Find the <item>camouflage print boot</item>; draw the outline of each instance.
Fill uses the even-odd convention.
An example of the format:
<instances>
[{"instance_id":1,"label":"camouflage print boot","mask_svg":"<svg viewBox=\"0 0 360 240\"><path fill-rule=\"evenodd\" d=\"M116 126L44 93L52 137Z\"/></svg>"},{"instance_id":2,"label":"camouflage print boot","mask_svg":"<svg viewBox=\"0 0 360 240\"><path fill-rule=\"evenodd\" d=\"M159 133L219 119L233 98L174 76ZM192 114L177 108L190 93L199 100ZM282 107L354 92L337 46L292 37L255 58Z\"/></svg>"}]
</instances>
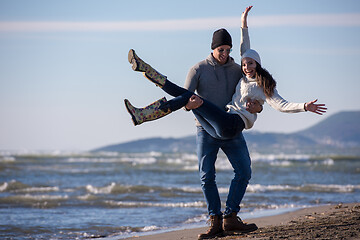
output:
<instances>
[{"instance_id":1,"label":"camouflage print boot","mask_svg":"<svg viewBox=\"0 0 360 240\"><path fill-rule=\"evenodd\" d=\"M147 106L143 108L137 108L132 105L131 104L127 99L124 100L127 111L129 112L132 118L132 120L135 126L147 121L150 121L158 119L171 113L171 110L167 108L162 109L162 106L166 105L167 99L164 97Z\"/></svg>"},{"instance_id":2,"label":"camouflage print boot","mask_svg":"<svg viewBox=\"0 0 360 240\"><path fill-rule=\"evenodd\" d=\"M130 49L129 53L128 54L128 60L131 65L132 63L132 69L135 71L143 72L144 76L154 83L159 87L163 87L166 81L167 77L161 74L150 66L149 64L145 63L142 59L138 57L133 49Z\"/></svg>"}]
</instances>

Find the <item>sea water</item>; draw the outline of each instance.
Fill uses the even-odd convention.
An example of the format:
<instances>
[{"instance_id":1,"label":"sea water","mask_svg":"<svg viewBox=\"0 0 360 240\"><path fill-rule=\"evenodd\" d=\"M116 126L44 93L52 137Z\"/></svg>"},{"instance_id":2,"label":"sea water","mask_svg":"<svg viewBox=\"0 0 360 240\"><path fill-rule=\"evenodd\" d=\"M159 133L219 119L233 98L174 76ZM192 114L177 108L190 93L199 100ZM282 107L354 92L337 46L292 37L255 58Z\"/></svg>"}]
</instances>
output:
<instances>
[{"instance_id":1,"label":"sea water","mask_svg":"<svg viewBox=\"0 0 360 240\"><path fill-rule=\"evenodd\" d=\"M175 229L206 225L207 211L199 179L196 153L168 153L150 152L146 153L86 152L4 152L0 153L0 238L17 239L82 239L107 237L112 236L116 239ZM244 218L261 216L265 212L275 214L286 210L318 205L358 202L360 198L360 156L308 154L259 153L251 152L253 175L241 205L240 217ZM217 167L217 182L222 201L225 202L233 172L232 168L224 154L219 153Z\"/></svg>"}]
</instances>

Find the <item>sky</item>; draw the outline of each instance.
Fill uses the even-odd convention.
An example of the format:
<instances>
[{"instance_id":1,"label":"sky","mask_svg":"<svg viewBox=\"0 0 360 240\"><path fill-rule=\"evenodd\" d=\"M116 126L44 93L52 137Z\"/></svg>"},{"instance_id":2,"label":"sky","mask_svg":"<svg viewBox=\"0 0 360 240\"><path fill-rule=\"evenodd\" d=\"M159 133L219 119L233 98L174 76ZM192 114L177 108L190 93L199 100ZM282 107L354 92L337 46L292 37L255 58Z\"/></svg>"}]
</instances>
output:
<instances>
[{"instance_id":1,"label":"sky","mask_svg":"<svg viewBox=\"0 0 360 240\"><path fill-rule=\"evenodd\" d=\"M360 1L356 0L252 0L217 1L209 0L158 1L80 0L75 1L21 0L0 0L0 150L47 151L85 151L108 145L152 137L181 137L194 135L196 130L192 113L179 110L157 121L150 122L134 127L122 101L127 97L136 107L143 107L163 97L172 98L144 78L141 73L133 72L127 60L128 49L134 48L139 56L177 84L183 85L189 68L212 53L210 49L212 34L218 28L226 28L233 37L233 50L231 55L237 63L241 60L239 55L241 14L247 6L254 5L248 18L251 47L260 53L263 65L275 78L280 95L292 102L307 102L315 99L327 105L328 111L323 117L312 113L285 114L277 111L266 105L251 131L289 133L300 131L316 124L333 114L343 111L360 111L360 79L358 71L360 67Z\"/></svg>"}]
</instances>

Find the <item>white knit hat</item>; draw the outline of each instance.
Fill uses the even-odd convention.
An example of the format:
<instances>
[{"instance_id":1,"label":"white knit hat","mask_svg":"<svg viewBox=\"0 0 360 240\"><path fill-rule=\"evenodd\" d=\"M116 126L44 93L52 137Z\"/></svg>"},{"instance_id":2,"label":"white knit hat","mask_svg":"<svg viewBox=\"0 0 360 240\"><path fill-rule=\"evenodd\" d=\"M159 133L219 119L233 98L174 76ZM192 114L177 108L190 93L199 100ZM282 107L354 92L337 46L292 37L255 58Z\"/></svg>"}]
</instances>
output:
<instances>
[{"instance_id":1,"label":"white knit hat","mask_svg":"<svg viewBox=\"0 0 360 240\"><path fill-rule=\"evenodd\" d=\"M247 49L249 50L246 50L244 54L241 56L241 60L242 59L246 57L252 58L253 59L261 65L261 60L259 55L256 51L252 49Z\"/></svg>"}]
</instances>

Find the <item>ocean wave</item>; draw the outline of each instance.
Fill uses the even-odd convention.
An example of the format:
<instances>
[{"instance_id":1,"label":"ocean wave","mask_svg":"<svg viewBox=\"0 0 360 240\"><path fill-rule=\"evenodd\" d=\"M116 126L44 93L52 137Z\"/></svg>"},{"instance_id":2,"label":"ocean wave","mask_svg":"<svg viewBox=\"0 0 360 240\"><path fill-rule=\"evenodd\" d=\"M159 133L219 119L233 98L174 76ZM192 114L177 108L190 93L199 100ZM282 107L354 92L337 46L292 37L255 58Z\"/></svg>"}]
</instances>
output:
<instances>
[{"instance_id":1,"label":"ocean wave","mask_svg":"<svg viewBox=\"0 0 360 240\"><path fill-rule=\"evenodd\" d=\"M91 227L86 231L91 232L95 232L95 234L91 233L85 233L77 234L76 233L77 237L72 235L74 235L74 233L80 232L84 229L75 229L68 235L72 239L79 239L79 235L82 240L84 236L85 239L92 239L96 238L103 239L117 239L132 238L136 238L140 236L138 235L143 235L144 233L157 231L166 229L166 227L161 227L154 225L147 225L145 226L133 227L129 226L111 227ZM98 234L96 234L100 232L103 232L112 233L107 236L103 236Z\"/></svg>"},{"instance_id":2,"label":"ocean wave","mask_svg":"<svg viewBox=\"0 0 360 240\"><path fill-rule=\"evenodd\" d=\"M350 193L360 189L360 185L346 185L324 184L307 184L299 186L289 185L267 185L253 184L249 184L246 191L255 193L260 192L281 191L289 191L310 192L322 192L343 193Z\"/></svg>"},{"instance_id":3,"label":"ocean wave","mask_svg":"<svg viewBox=\"0 0 360 240\"><path fill-rule=\"evenodd\" d=\"M96 186L89 184L85 186L81 187L61 189L59 186L32 186L13 180L12 181L0 183L0 192L4 192L16 194L21 193L71 193L72 195L76 195L76 193L80 193L84 196L81 189L85 189L86 193L92 195L107 195L130 194L152 193L167 194L166 196L177 196L177 194L186 193L191 193L202 194L201 186L187 186L169 187L142 185L125 185L112 182L103 186ZM335 184L311 184L295 185L281 184L275 185L249 184L246 191L252 193L285 191L302 192L318 192L341 193L351 193L360 190L360 185L355 185L349 184L345 185ZM218 190L220 194L227 194L229 190L227 186L219 186Z\"/></svg>"},{"instance_id":4,"label":"ocean wave","mask_svg":"<svg viewBox=\"0 0 360 240\"><path fill-rule=\"evenodd\" d=\"M256 202L258 203L251 203L241 204L242 211L240 212L243 213L244 213L248 215L252 215L254 216L260 212L258 211L269 210L277 210L296 209L309 207L312 205L308 204L309 205L305 204L287 203L278 204L270 203L270 204L266 202L262 203L260 202Z\"/></svg>"},{"instance_id":5,"label":"ocean wave","mask_svg":"<svg viewBox=\"0 0 360 240\"><path fill-rule=\"evenodd\" d=\"M191 193L202 193L202 191L199 185L199 187L185 187L187 186L179 188L174 188L175 190Z\"/></svg>"},{"instance_id":6,"label":"ocean wave","mask_svg":"<svg viewBox=\"0 0 360 240\"><path fill-rule=\"evenodd\" d=\"M113 158L109 158L83 157L76 157L68 158L66 161L70 163L130 163L133 165L138 165L138 164L142 165L146 165L153 164L157 162L157 159L153 157L148 157L146 158L136 157L122 156L120 157Z\"/></svg>"},{"instance_id":7,"label":"ocean wave","mask_svg":"<svg viewBox=\"0 0 360 240\"><path fill-rule=\"evenodd\" d=\"M336 163L335 162L333 159L327 158L329 159L319 160L315 160L311 159L307 160L301 160L300 163L303 163L308 166L332 166ZM270 166L279 167L287 167L296 166L299 164L299 160L295 160L291 159L293 160L276 160L268 162L268 163Z\"/></svg>"},{"instance_id":8,"label":"ocean wave","mask_svg":"<svg viewBox=\"0 0 360 240\"><path fill-rule=\"evenodd\" d=\"M246 191L251 192L255 192L253 193L259 192L276 191L296 191L300 189L301 188L297 186L283 185L267 185L253 184L248 185L248 186Z\"/></svg>"},{"instance_id":9,"label":"ocean wave","mask_svg":"<svg viewBox=\"0 0 360 240\"><path fill-rule=\"evenodd\" d=\"M121 158L122 162L126 162L130 163L134 166L135 165L148 165L153 164L157 162L157 159L153 157L149 157L145 158Z\"/></svg>"},{"instance_id":10,"label":"ocean wave","mask_svg":"<svg viewBox=\"0 0 360 240\"><path fill-rule=\"evenodd\" d=\"M197 162L197 159L193 160L195 159L188 154L186 155L177 157L167 156L155 156L151 155L145 156L135 156L127 155L119 156L114 158L88 157L72 157L67 159L66 162L73 163L129 163L134 166L139 165L162 164L164 163L172 165L182 165L190 163L192 164Z\"/></svg>"},{"instance_id":11,"label":"ocean wave","mask_svg":"<svg viewBox=\"0 0 360 240\"><path fill-rule=\"evenodd\" d=\"M75 156L73 157L90 156L94 156L99 155L98 153L94 153L83 151L64 151L60 150L46 151L25 150L16 150L14 151L0 151L0 156L14 156L36 158L58 157L68 157ZM105 156L105 153L101 154Z\"/></svg>"},{"instance_id":12,"label":"ocean wave","mask_svg":"<svg viewBox=\"0 0 360 240\"><path fill-rule=\"evenodd\" d=\"M85 157L71 157L66 160L66 162L73 163L110 163L119 162L122 161L118 158L103 158Z\"/></svg>"},{"instance_id":13,"label":"ocean wave","mask_svg":"<svg viewBox=\"0 0 360 240\"><path fill-rule=\"evenodd\" d=\"M28 192L55 192L60 190L59 187L29 187L31 188L27 188L16 190L13 191L17 193Z\"/></svg>"},{"instance_id":14,"label":"ocean wave","mask_svg":"<svg viewBox=\"0 0 360 240\"><path fill-rule=\"evenodd\" d=\"M97 195L102 194L108 194L141 193L152 193L156 192L165 193L173 192L192 193L201 193L201 188L199 187L181 186L183 187L164 187L158 186L136 185L128 185L118 184L114 182L104 186L94 186L90 184L82 187L80 186L76 188L66 188L62 189L57 186L31 186L15 180L11 180L13 181L0 183L0 192L17 193L33 193L56 192L64 192L73 193L81 191L81 189L85 189L89 194L93 194Z\"/></svg>"},{"instance_id":15,"label":"ocean wave","mask_svg":"<svg viewBox=\"0 0 360 240\"><path fill-rule=\"evenodd\" d=\"M200 187L191 187L187 186L181 187L164 187L158 186L136 185L127 185L117 184L113 182L108 185L100 187L96 187L92 185L88 185L85 187L87 191L88 192L94 194L112 194L135 193L152 193L156 192L165 193L174 192L174 193L178 192L189 193L200 193L202 192Z\"/></svg>"},{"instance_id":16,"label":"ocean wave","mask_svg":"<svg viewBox=\"0 0 360 240\"><path fill-rule=\"evenodd\" d=\"M94 201L98 199L99 198L95 195L91 194L87 194L85 195L77 196L77 200L78 199L82 201Z\"/></svg>"},{"instance_id":17,"label":"ocean wave","mask_svg":"<svg viewBox=\"0 0 360 240\"><path fill-rule=\"evenodd\" d=\"M294 154L296 155L277 154L279 155L273 154L268 154L264 155L258 154L252 154L251 157L253 167L262 166L262 165L274 167L282 167L286 168L291 167L297 167L300 163L300 165L311 166L324 166L326 167L335 165L336 161L335 159L327 157L321 158L308 155ZM226 157L227 156L219 156L215 164L217 170L222 170L224 171L233 170L232 166ZM184 166L188 170L198 170L198 166L196 162L193 166Z\"/></svg>"},{"instance_id":18,"label":"ocean wave","mask_svg":"<svg viewBox=\"0 0 360 240\"><path fill-rule=\"evenodd\" d=\"M158 230L162 229L161 228L155 225L149 225L151 226L146 226L141 229L140 230L140 231L145 232L153 231Z\"/></svg>"},{"instance_id":19,"label":"ocean wave","mask_svg":"<svg viewBox=\"0 0 360 240\"><path fill-rule=\"evenodd\" d=\"M91 185L87 185L86 188L87 191L94 194L108 194L112 193L113 190L116 185L117 184L113 182L109 185L104 187L95 187Z\"/></svg>"},{"instance_id":20,"label":"ocean wave","mask_svg":"<svg viewBox=\"0 0 360 240\"><path fill-rule=\"evenodd\" d=\"M52 208L57 207L63 202L69 199L69 195L41 195L27 194L24 194L20 195L15 195L3 197L0 198L0 204L3 205L12 205L25 207L46 208Z\"/></svg>"},{"instance_id":21,"label":"ocean wave","mask_svg":"<svg viewBox=\"0 0 360 240\"><path fill-rule=\"evenodd\" d=\"M28 188L30 188L30 186L26 184L21 183L14 180L13 180L9 182L3 182L0 186L0 192L7 192L16 191Z\"/></svg>"},{"instance_id":22,"label":"ocean wave","mask_svg":"<svg viewBox=\"0 0 360 240\"><path fill-rule=\"evenodd\" d=\"M282 153L276 154L262 154L254 152L255 153L251 153L251 157L252 161L268 161L285 160L291 160L304 161L308 161L310 158L311 160L311 155L305 154L286 154Z\"/></svg>"},{"instance_id":23,"label":"ocean wave","mask_svg":"<svg viewBox=\"0 0 360 240\"><path fill-rule=\"evenodd\" d=\"M125 185L117 184L113 182L108 185L101 187L97 187L90 185L88 185L84 188L86 188L87 192L94 194L113 194L132 193L139 193L150 192L154 192L154 187L139 185Z\"/></svg>"},{"instance_id":24,"label":"ocean wave","mask_svg":"<svg viewBox=\"0 0 360 240\"><path fill-rule=\"evenodd\" d=\"M174 203L170 202L148 202L128 201L130 202L124 201L117 201L110 200L104 202L109 205L109 206L127 208L151 207L181 208L201 208L206 207L206 203L202 201L188 202L178 202Z\"/></svg>"},{"instance_id":25,"label":"ocean wave","mask_svg":"<svg viewBox=\"0 0 360 240\"><path fill-rule=\"evenodd\" d=\"M41 201L52 201L50 200L56 201L69 199L69 196L67 195L36 195L26 194L24 195L20 195L12 196L9 198L22 199L28 200Z\"/></svg>"},{"instance_id":26,"label":"ocean wave","mask_svg":"<svg viewBox=\"0 0 360 240\"><path fill-rule=\"evenodd\" d=\"M6 182L4 182L4 183L0 185L0 192L2 192L6 191L7 188L8 190L8 185L10 185Z\"/></svg>"},{"instance_id":27,"label":"ocean wave","mask_svg":"<svg viewBox=\"0 0 360 240\"><path fill-rule=\"evenodd\" d=\"M331 166L335 164L335 160L331 158L328 158L323 160L313 161L310 163L313 165L320 165Z\"/></svg>"},{"instance_id":28,"label":"ocean wave","mask_svg":"<svg viewBox=\"0 0 360 240\"><path fill-rule=\"evenodd\" d=\"M13 180L9 182L3 182L0 186L0 192L6 192L21 193L25 193L44 192L56 192L60 190L59 187L55 186L30 186L26 184Z\"/></svg>"},{"instance_id":29,"label":"ocean wave","mask_svg":"<svg viewBox=\"0 0 360 240\"><path fill-rule=\"evenodd\" d=\"M360 189L360 185L341 185L331 184L327 185L319 184L309 184L301 187L301 191L306 192L327 192L350 193Z\"/></svg>"},{"instance_id":30,"label":"ocean wave","mask_svg":"<svg viewBox=\"0 0 360 240\"><path fill-rule=\"evenodd\" d=\"M12 156L0 156L0 162L4 163L15 162L16 158Z\"/></svg>"}]
</instances>

